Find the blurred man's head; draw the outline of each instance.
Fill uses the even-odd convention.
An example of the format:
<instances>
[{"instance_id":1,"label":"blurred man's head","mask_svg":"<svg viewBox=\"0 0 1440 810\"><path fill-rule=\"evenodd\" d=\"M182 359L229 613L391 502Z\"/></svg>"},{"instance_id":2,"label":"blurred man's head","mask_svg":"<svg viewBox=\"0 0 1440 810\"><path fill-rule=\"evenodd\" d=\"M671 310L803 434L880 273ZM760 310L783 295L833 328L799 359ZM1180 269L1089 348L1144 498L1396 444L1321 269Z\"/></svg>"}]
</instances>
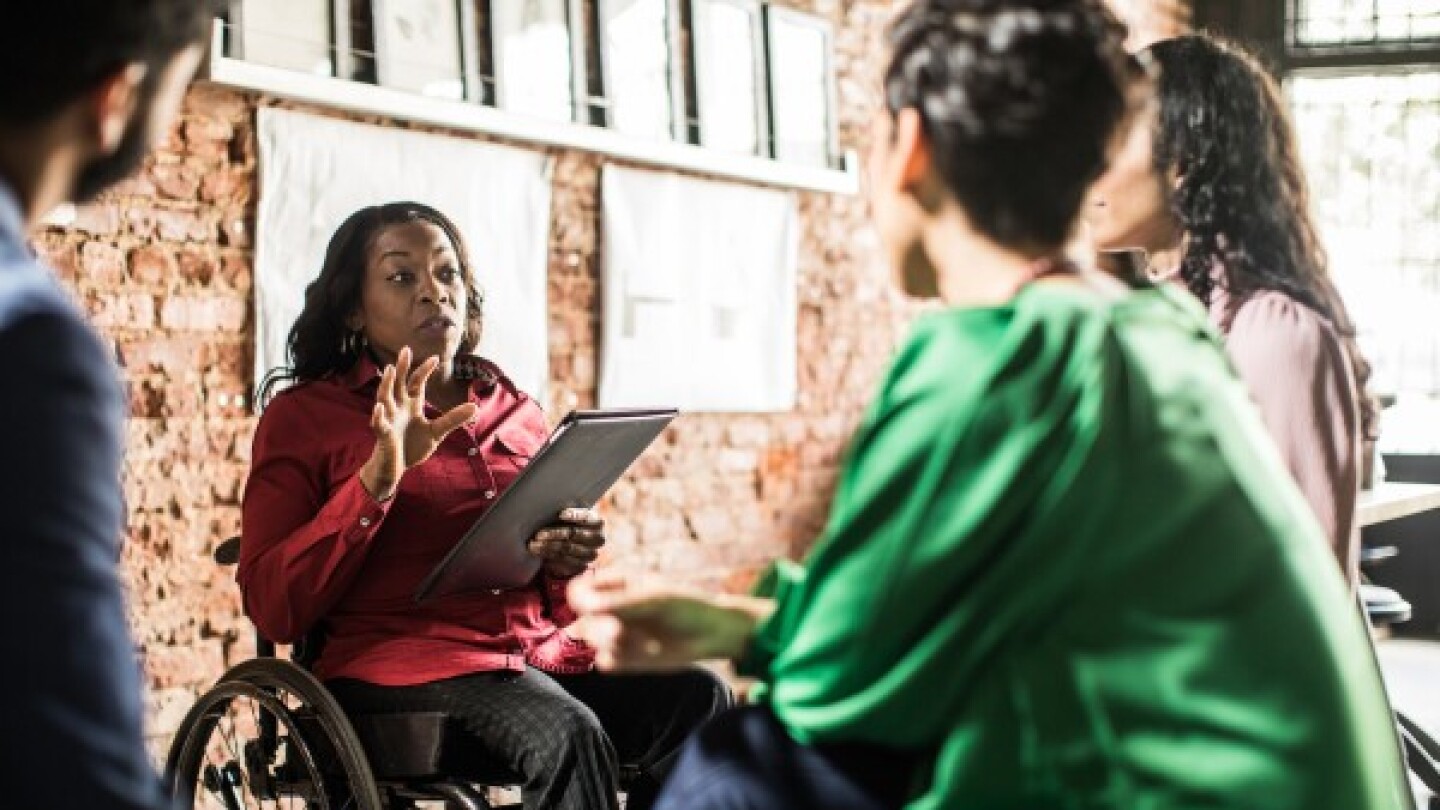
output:
<instances>
[{"instance_id":1,"label":"blurred man's head","mask_svg":"<svg viewBox=\"0 0 1440 810\"><path fill-rule=\"evenodd\" d=\"M16 0L0 9L0 175L20 196L30 216L63 201L85 201L136 169L173 119L199 60L216 4L213 0Z\"/></svg>"}]
</instances>

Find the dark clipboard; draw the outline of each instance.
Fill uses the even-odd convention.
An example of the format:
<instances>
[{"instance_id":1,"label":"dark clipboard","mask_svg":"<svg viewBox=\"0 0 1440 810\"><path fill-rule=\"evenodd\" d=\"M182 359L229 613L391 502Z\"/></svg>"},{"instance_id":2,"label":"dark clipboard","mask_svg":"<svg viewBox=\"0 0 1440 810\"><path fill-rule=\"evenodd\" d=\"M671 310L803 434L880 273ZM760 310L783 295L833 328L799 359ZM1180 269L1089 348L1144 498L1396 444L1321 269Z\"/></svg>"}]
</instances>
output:
<instances>
[{"instance_id":1,"label":"dark clipboard","mask_svg":"<svg viewBox=\"0 0 1440 810\"><path fill-rule=\"evenodd\" d=\"M416 602L467 591L519 588L532 582L542 563L528 551L527 542L542 527L555 523L560 511L574 507L591 508L679 414L675 409L622 409L572 412L566 416L515 481L474 524L420 585L414 596Z\"/></svg>"}]
</instances>

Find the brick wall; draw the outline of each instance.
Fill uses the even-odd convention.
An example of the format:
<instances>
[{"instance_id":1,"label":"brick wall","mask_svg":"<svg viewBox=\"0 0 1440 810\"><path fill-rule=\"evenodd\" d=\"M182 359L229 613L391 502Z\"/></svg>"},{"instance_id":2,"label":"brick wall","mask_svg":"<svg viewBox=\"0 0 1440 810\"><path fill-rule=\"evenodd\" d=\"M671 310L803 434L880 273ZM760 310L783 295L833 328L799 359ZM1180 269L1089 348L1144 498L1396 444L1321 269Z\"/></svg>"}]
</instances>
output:
<instances>
[{"instance_id":1,"label":"brick wall","mask_svg":"<svg viewBox=\"0 0 1440 810\"><path fill-rule=\"evenodd\" d=\"M151 749L161 751L193 698L227 666L254 653L230 571L217 569L208 556L219 541L239 531L239 502L254 424L249 402L253 326L251 300L256 163L255 108L276 101L204 85L191 89L179 121L141 175L79 211L74 222L39 234L37 244L112 343L128 385L130 408L124 485L131 514L122 570L131 594L130 623L146 662ZM651 571L708 588L743 589L768 558L800 555L820 528L845 441L913 310L893 292L860 198L801 193L803 231L799 279L799 403L794 413L758 416L688 415L683 433L673 430L608 500L611 565ZM597 249L600 160L591 154L558 152L549 271L551 382L542 397L552 417L595 402L599 306ZM783 4L822 13L836 25L842 143L864 149L888 0L789 0Z\"/></svg>"}]
</instances>

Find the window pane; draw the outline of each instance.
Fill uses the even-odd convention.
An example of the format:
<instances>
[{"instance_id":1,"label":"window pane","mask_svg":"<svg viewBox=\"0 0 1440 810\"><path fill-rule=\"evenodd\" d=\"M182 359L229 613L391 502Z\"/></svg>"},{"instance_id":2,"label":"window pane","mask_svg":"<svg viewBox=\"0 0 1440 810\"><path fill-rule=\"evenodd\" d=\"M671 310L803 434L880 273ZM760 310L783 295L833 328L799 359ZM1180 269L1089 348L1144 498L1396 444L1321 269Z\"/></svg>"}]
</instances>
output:
<instances>
[{"instance_id":1,"label":"window pane","mask_svg":"<svg viewBox=\"0 0 1440 810\"><path fill-rule=\"evenodd\" d=\"M333 75L330 8L328 3L321 0L247 0L240 15L239 38L242 43L242 58L257 63L323 75Z\"/></svg>"},{"instance_id":2,"label":"window pane","mask_svg":"<svg viewBox=\"0 0 1440 810\"><path fill-rule=\"evenodd\" d=\"M1295 0L1292 22L1293 43L1302 46L1410 42L1440 37L1440 0Z\"/></svg>"},{"instance_id":3,"label":"window pane","mask_svg":"<svg viewBox=\"0 0 1440 810\"><path fill-rule=\"evenodd\" d=\"M830 115L828 91L830 45L827 32L821 28L780 16L771 18L771 81L773 94L775 154L778 159L820 166L829 166Z\"/></svg>"},{"instance_id":4,"label":"window pane","mask_svg":"<svg viewBox=\"0 0 1440 810\"><path fill-rule=\"evenodd\" d=\"M750 8L721 0L711 0L695 5L697 19L696 64L703 145L711 148L746 154L757 154L762 146L757 112L760 94L763 90L756 71L756 40L758 6Z\"/></svg>"},{"instance_id":5,"label":"window pane","mask_svg":"<svg viewBox=\"0 0 1440 810\"><path fill-rule=\"evenodd\" d=\"M663 0L602 0L602 30L607 59L606 89L612 105L612 127L625 133L658 139L673 138L673 112L670 86L671 76L667 3Z\"/></svg>"},{"instance_id":6,"label":"window pane","mask_svg":"<svg viewBox=\"0 0 1440 810\"><path fill-rule=\"evenodd\" d=\"M377 40L383 44L377 56L382 84L428 96L458 100L464 97L463 65L460 47L460 28L458 7L454 0L401 0L383 3L383 18L377 27Z\"/></svg>"},{"instance_id":7,"label":"window pane","mask_svg":"<svg viewBox=\"0 0 1440 810\"><path fill-rule=\"evenodd\" d=\"M1440 329L1436 329L1436 313L1440 311L1440 179L1440 70L1343 76L1296 75L1286 81L1321 232L1330 256L1332 271L1359 327L1362 343L1376 370L1374 389L1385 393L1440 395Z\"/></svg>"},{"instance_id":8,"label":"window pane","mask_svg":"<svg viewBox=\"0 0 1440 810\"><path fill-rule=\"evenodd\" d=\"M508 111L555 120L568 121L574 118L570 32L566 0L512 0L489 4L498 66L500 103Z\"/></svg>"}]
</instances>

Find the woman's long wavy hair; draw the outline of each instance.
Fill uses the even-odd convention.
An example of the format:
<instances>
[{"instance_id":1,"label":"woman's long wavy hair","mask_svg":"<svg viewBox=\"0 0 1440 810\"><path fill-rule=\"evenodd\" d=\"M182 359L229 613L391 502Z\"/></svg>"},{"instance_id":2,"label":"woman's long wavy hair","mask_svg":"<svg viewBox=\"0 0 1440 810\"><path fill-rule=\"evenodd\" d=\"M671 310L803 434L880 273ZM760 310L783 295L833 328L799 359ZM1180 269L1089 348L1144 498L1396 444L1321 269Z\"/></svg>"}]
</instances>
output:
<instances>
[{"instance_id":1,"label":"woman's long wavy hair","mask_svg":"<svg viewBox=\"0 0 1440 810\"><path fill-rule=\"evenodd\" d=\"M1222 267L1225 287L1235 301L1261 289L1281 292L1325 317L1340 335L1354 371L1359 395L1363 436L1374 439L1378 413L1367 387L1371 370L1355 342L1355 327L1327 269L1327 259L1311 215L1309 193L1292 127L1277 85L1257 59L1234 44L1206 36L1185 36L1157 43L1147 50L1158 66L1159 123L1154 146L1154 164L1159 178L1179 178L1170 196L1172 209L1186 235L1180 272L1186 284L1207 305L1215 288L1214 269Z\"/></svg>"},{"instance_id":2,"label":"woman's long wavy hair","mask_svg":"<svg viewBox=\"0 0 1440 810\"><path fill-rule=\"evenodd\" d=\"M286 340L288 365L271 370L262 382L257 397L263 408L280 384L311 382L343 374L356 364L367 344L346 323L359 308L369 251L379 233L391 226L415 222L428 222L441 230L455 249L465 286L467 311L457 356L470 355L478 345L482 329L482 298L475 280L465 243L455 223L438 210L424 204L406 201L367 207L355 212L342 223L329 242L319 276L306 288L303 308Z\"/></svg>"}]
</instances>

